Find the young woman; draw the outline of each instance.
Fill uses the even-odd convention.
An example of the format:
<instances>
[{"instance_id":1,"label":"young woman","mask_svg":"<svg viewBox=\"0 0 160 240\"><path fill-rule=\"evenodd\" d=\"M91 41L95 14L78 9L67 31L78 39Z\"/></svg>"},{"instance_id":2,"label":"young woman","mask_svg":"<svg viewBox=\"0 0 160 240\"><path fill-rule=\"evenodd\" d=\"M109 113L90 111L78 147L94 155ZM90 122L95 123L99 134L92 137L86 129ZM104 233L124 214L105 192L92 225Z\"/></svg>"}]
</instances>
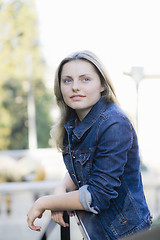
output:
<instances>
[{"instance_id":1,"label":"young woman","mask_svg":"<svg viewBox=\"0 0 160 240\"><path fill-rule=\"evenodd\" d=\"M64 227L69 226L64 222L63 215L63 211L82 210L88 211L98 215L102 225L106 233L107 239L118 239L130 235L140 230L150 228L151 222L151 218L144 195L140 169L140 162L137 138L135 131L130 121L118 105L113 86L106 73L103 66L95 55L88 51L84 51L73 54L62 61L59 66L56 74L55 83L55 93L58 105L61 112L61 119L57 126L53 129L52 134L56 139L57 147L62 151L64 162L68 171L61 185L57 187L54 195L44 196L38 199L34 204L28 214L28 225L33 230L40 231L41 226L34 226L34 220L42 215L45 210L51 210L53 220Z\"/></svg>"}]
</instances>

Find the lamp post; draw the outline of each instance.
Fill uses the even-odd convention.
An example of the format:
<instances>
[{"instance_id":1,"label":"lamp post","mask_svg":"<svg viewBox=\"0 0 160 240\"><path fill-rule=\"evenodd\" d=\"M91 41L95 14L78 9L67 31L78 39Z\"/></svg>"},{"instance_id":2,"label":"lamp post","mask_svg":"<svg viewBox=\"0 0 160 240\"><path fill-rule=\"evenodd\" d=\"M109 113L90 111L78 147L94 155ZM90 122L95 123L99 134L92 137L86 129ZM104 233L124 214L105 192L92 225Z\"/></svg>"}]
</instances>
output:
<instances>
[{"instance_id":1,"label":"lamp post","mask_svg":"<svg viewBox=\"0 0 160 240\"><path fill-rule=\"evenodd\" d=\"M29 55L27 56L26 57L27 72L28 84L28 104L27 102L28 110L28 142L29 148L30 150L37 149L37 139L36 126L35 107L35 103L32 82L32 77L33 79L32 72L32 60L30 55Z\"/></svg>"},{"instance_id":2,"label":"lamp post","mask_svg":"<svg viewBox=\"0 0 160 240\"><path fill-rule=\"evenodd\" d=\"M134 66L133 68L132 66L130 73L123 73L126 75L131 76L134 80L136 84L136 123L137 133L138 131L138 112L139 108L138 110L139 94L139 85L141 81L144 77L144 69L145 68L141 67Z\"/></svg>"}]
</instances>

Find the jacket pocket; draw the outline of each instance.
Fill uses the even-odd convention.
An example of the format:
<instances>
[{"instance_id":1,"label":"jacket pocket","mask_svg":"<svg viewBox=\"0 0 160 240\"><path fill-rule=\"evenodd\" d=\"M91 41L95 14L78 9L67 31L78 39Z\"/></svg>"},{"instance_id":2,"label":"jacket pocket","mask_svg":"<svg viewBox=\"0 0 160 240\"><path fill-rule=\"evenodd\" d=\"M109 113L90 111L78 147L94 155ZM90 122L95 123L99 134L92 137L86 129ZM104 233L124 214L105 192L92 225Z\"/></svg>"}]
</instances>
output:
<instances>
[{"instance_id":1,"label":"jacket pocket","mask_svg":"<svg viewBox=\"0 0 160 240\"><path fill-rule=\"evenodd\" d=\"M82 153L78 156L77 161L79 161L82 166L86 164L88 161L90 157L90 153Z\"/></svg>"},{"instance_id":2,"label":"jacket pocket","mask_svg":"<svg viewBox=\"0 0 160 240\"><path fill-rule=\"evenodd\" d=\"M91 156L92 155L91 152L79 152L78 154L78 151L75 155L74 164L77 176L81 183L81 186L87 183L91 176L92 168L92 162L93 160Z\"/></svg>"}]
</instances>

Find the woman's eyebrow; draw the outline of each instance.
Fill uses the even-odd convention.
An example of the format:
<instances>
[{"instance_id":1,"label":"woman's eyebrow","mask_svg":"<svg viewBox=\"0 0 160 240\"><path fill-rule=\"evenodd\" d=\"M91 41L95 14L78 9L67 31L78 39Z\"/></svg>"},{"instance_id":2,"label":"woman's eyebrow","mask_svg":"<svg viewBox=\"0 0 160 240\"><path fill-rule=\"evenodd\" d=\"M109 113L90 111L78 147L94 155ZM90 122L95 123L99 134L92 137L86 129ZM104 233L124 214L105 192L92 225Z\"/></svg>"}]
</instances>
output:
<instances>
[{"instance_id":1,"label":"woman's eyebrow","mask_svg":"<svg viewBox=\"0 0 160 240\"><path fill-rule=\"evenodd\" d=\"M89 73L87 73L79 75L79 77L89 76L93 75ZM68 75L62 75L61 77L63 78L67 77L68 78L72 78L72 76Z\"/></svg>"},{"instance_id":2,"label":"woman's eyebrow","mask_svg":"<svg viewBox=\"0 0 160 240\"><path fill-rule=\"evenodd\" d=\"M63 77L72 78L71 76L67 75L63 75L60 77L65 78Z\"/></svg>"},{"instance_id":3,"label":"woman's eyebrow","mask_svg":"<svg viewBox=\"0 0 160 240\"><path fill-rule=\"evenodd\" d=\"M89 73L85 73L85 74L80 75L80 77L89 76L93 75Z\"/></svg>"}]
</instances>

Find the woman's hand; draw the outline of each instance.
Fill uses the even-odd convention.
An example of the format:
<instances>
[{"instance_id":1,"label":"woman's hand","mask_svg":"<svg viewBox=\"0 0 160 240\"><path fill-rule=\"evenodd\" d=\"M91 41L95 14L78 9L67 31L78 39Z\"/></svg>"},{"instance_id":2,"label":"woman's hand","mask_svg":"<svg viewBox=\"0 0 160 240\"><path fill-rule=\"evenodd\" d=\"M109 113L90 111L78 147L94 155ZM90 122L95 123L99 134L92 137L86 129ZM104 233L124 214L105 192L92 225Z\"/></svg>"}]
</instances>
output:
<instances>
[{"instance_id":1,"label":"woman's hand","mask_svg":"<svg viewBox=\"0 0 160 240\"><path fill-rule=\"evenodd\" d=\"M51 213L51 217L53 221L64 227L69 227L69 224L64 221L63 214L65 212L61 211L57 212L52 211Z\"/></svg>"},{"instance_id":2,"label":"woman's hand","mask_svg":"<svg viewBox=\"0 0 160 240\"><path fill-rule=\"evenodd\" d=\"M35 222L36 218L41 218L43 214L44 211L46 211L39 206L41 206L40 203L41 200L39 198L34 204L30 210L27 215L27 219L28 225L31 230L37 231L41 231L41 226L35 226L34 224L34 220Z\"/></svg>"}]
</instances>

